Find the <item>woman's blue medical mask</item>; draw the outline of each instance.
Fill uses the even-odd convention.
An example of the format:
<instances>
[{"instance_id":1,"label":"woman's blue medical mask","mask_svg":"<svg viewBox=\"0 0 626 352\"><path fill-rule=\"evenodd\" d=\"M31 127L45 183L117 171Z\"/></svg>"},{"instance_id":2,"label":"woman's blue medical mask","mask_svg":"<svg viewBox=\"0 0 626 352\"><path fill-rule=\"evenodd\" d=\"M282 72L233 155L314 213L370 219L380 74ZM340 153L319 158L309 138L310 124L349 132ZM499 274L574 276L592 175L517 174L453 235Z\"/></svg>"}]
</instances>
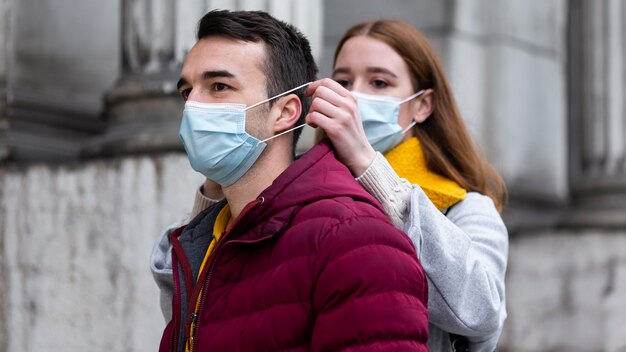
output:
<instances>
[{"instance_id":1,"label":"woman's blue medical mask","mask_svg":"<svg viewBox=\"0 0 626 352\"><path fill-rule=\"evenodd\" d=\"M245 174L257 160L267 145L267 141L304 126L303 124L261 141L245 132L246 111L250 109L297 90L308 85L308 83L247 107L243 104L219 103L202 103L191 101L186 101L179 133L179 137L182 141L193 169L202 174L207 178L223 186L231 186Z\"/></svg>"},{"instance_id":2,"label":"woman's blue medical mask","mask_svg":"<svg viewBox=\"0 0 626 352\"><path fill-rule=\"evenodd\" d=\"M358 108L366 136L369 142L375 150L384 154L399 144L405 132L415 125L416 120L403 129L398 123L398 117L400 109L400 105L409 101L423 94L425 90L420 91L402 100L394 97L386 96L369 95L358 92L351 92L357 99Z\"/></svg>"}]
</instances>

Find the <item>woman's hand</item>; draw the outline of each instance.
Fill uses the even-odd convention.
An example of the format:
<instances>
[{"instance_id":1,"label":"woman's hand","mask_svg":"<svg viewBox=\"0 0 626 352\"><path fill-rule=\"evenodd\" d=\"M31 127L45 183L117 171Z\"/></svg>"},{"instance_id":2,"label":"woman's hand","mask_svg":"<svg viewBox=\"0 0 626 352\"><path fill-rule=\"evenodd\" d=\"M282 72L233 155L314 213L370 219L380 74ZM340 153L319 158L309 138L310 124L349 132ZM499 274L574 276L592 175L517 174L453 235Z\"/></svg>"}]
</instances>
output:
<instances>
[{"instance_id":1,"label":"woman's hand","mask_svg":"<svg viewBox=\"0 0 626 352\"><path fill-rule=\"evenodd\" d=\"M337 157L352 173L356 177L362 175L372 163L376 153L369 143L364 132L359 112L357 106L357 100L348 90L332 79L326 78L311 83L307 88L305 94L312 97L311 109L306 117L306 123L314 127L322 128L333 144Z\"/></svg>"}]
</instances>

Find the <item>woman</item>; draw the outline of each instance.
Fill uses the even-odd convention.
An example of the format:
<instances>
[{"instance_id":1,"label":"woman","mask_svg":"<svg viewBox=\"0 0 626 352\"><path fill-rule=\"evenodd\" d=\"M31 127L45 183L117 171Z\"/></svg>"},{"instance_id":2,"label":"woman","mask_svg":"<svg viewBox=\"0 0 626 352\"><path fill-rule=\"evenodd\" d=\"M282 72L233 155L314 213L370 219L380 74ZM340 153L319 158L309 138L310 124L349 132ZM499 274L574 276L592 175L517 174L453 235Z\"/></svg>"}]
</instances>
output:
<instances>
[{"instance_id":1,"label":"woman","mask_svg":"<svg viewBox=\"0 0 626 352\"><path fill-rule=\"evenodd\" d=\"M306 89L313 99L307 123L321 128L333 143L337 156L351 171L364 188L381 202L392 223L406 232L412 240L429 280L429 313L430 331L429 346L432 351L468 350L473 351L494 351L506 316L504 282L508 248L507 232L499 214L505 197L505 188L501 177L477 150L461 118L440 62L426 38L413 27L401 21L380 20L357 24L347 31L339 43L335 54L333 78L316 81ZM166 236L156 245L152 260L152 269L166 299L169 276L167 249L169 245ZM192 217L222 197L209 180L197 194ZM164 315L169 315L165 304Z\"/></svg>"},{"instance_id":2,"label":"woman","mask_svg":"<svg viewBox=\"0 0 626 352\"><path fill-rule=\"evenodd\" d=\"M463 336L456 343L467 342L470 351L494 351L506 316L504 282L508 248L507 232L498 211L502 209L506 191L501 177L476 148L462 120L440 62L426 38L416 29L402 21L381 20L361 23L350 28L338 44L334 60L333 80L318 81L307 88L314 96L307 123L320 127L332 141L339 159L349 168L360 183L381 202L394 225L403 228L412 240L429 279L429 309L430 333L429 346L433 352L451 350L451 334Z\"/></svg>"}]
</instances>

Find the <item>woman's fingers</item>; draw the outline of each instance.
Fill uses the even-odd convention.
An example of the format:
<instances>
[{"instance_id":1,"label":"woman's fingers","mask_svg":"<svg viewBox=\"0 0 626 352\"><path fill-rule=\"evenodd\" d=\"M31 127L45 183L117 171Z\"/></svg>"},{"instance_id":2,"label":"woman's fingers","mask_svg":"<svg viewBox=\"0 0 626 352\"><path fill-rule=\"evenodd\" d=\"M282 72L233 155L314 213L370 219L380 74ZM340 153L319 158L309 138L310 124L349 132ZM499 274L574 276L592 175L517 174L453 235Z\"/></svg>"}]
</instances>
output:
<instances>
[{"instance_id":1,"label":"woman's fingers","mask_svg":"<svg viewBox=\"0 0 626 352\"><path fill-rule=\"evenodd\" d=\"M318 96L313 99L310 110L313 111L319 112L331 118L336 119L343 123L349 120L353 119L353 115L355 114L356 108L349 105L351 103L345 103L344 106L336 105L337 104L344 104L341 102L337 102L333 103L331 99L327 99Z\"/></svg>"},{"instance_id":2,"label":"woman's fingers","mask_svg":"<svg viewBox=\"0 0 626 352\"><path fill-rule=\"evenodd\" d=\"M311 84L308 88L306 93L312 97L312 101L306 121L309 125L322 128L335 144L339 145L347 143L352 144L351 140L357 140L364 139L363 132L356 99L350 92L338 83L330 79L322 79Z\"/></svg>"},{"instance_id":3,"label":"woman's fingers","mask_svg":"<svg viewBox=\"0 0 626 352\"><path fill-rule=\"evenodd\" d=\"M335 90L332 89L325 86L319 86L316 90L313 96L313 99L320 98L334 105L351 111L355 111L357 106L356 98L348 92L348 95L342 95Z\"/></svg>"},{"instance_id":4,"label":"woman's fingers","mask_svg":"<svg viewBox=\"0 0 626 352\"><path fill-rule=\"evenodd\" d=\"M326 120L328 120L328 117L318 112L312 111L310 111L305 118L306 124L316 128L319 127L323 129L329 124Z\"/></svg>"},{"instance_id":5,"label":"woman's fingers","mask_svg":"<svg viewBox=\"0 0 626 352\"><path fill-rule=\"evenodd\" d=\"M312 96L313 94L322 82L324 80L319 80L312 82L306 87L305 92L304 91L305 96Z\"/></svg>"},{"instance_id":6,"label":"woman's fingers","mask_svg":"<svg viewBox=\"0 0 626 352\"><path fill-rule=\"evenodd\" d=\"M322 128L333 143L338 157L355 175L359 175L368 167L375 156L375 152L368 142L362 127L356 98L346 89L338 83L330 79L324 79L311 83L304 94L313 97L309 113L306 118L307 124Z\"/></svg>"},{"instance_id":7,"label":"woman's fingers","mask_svg":"<svg viewBox=\"0 0 626 352\"><path fill-rule=\"evenodd\" d=\"M317 91L319 87L325 87L335 92L341 96L348 97L352 96L350 92L338 83L332 79L328 78L324 78L317 81L312 82L305 90L305 96L312 96Z\"/></svg>"},{"instance_id":8,"label":"woman's fingers","mask_svg":"<svg viewBox=\"0 0 626 352\"><path fill-rule=\"evenodd\" d=\"M351 124L353 124L355 119L353 115L354 112L338 106L331 103L327 100L320 97L314 98L307 116L306 120L308 124L324 129L329 136L335 135L338 130L348 129Z\"/></svg>"},{"instance_id":9,"label":"woman's fingers","mask_svg":"<svg viewBox=\"0 0 626 352\"><path fill-rule=\"evenodd\" d=\"M311 112L318 112L327 117L335 120L339 123L347 126L356 123L360 124L360 120L356 100L352 94L336 82L332 80L327 79L316 82L315 90L312 94L312 101L310 109Z\"/></svg>"}]
</instances>

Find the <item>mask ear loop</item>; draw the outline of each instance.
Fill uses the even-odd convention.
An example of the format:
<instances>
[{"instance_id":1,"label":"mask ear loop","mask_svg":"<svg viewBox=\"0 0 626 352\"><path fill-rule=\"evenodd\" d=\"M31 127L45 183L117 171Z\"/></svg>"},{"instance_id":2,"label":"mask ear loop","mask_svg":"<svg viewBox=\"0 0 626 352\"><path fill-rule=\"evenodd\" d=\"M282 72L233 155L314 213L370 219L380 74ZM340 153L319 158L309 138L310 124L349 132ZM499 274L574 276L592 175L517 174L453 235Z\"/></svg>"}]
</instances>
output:
<instances>
[{"instance_id":1,"label":"mask ear loop","mask_svg":"<svg viewBox=\"0 0 626 352\"><path fill-rule=\"evenodd\" d=\"M255 107L275 99L282 96L290 93L307 86L313 82L308 82L299 86L284 92L262 101L252 105L245 108L245 110L248 110Z\"/></svg>"},{"instance_id":2,"label":"mask ear loop","mask_svg":"<svg viewBox=\"0 0 626 352\"><path fill-rule=\"evenodd\" d=\"M307 86L313 82L309 82L284 92L275 96L246 108L246 110L257 106L282 96L286 94L290 93ZM302 123L304 124L299 125L268 138L260 141L259 143L263 143L293 131L297 129L302 128L306 126L306 123Z\"/></svg>"},{"instance_id":3,"label":"mask ear loop","mask_svg":"<svg viewBox=\"0 0 626 352\"><path fill-rule=\"evenodd\" d=\"M423 89L408 97L403 100L400 101L399 104L402 104L407 102L415 98L420 96L425 93L425 91L427 90Z\"/></svg>"},{"instance_id":4,"label":"mask ear loop","mask_svg":"<svg viewBox=\"0 0 626 352\"><path fill-rule=\"evenodd\" d=\"M293 131L297 129L305 127L308 124L304 123L302 124L297 126L282 132L278 134L268 138L261 141L259 142L262 143L263 143L272 139L276 138L285 134Z\"/></svg>"},{"instance_id":5,"label":"mask ear loop","mask_svg":"<svg viewBox=\"0 0 626 352\"><path fill-rule=\"evenodd\" d=\"M399 103L400 104L402 104L407 102L415 98L420 96L425 93L426 90L424 88L416 93L406 98ZM417 124L417 121L413 120L406 128L402 130L402 134L406 133L409 130Z\"/></svg>"},{"instance_id":6,"label":"mask ear loop","mask_svg":"<svg viewBox=\"0 0 626 352\"><path fill-rule=\"evenodd\" d=\"M409 124L406 128L402 130L402 134L404 135L404 133L405 133L417 124L417 121L413 120L413 122Z\"/></svg>"}]
</instances>

